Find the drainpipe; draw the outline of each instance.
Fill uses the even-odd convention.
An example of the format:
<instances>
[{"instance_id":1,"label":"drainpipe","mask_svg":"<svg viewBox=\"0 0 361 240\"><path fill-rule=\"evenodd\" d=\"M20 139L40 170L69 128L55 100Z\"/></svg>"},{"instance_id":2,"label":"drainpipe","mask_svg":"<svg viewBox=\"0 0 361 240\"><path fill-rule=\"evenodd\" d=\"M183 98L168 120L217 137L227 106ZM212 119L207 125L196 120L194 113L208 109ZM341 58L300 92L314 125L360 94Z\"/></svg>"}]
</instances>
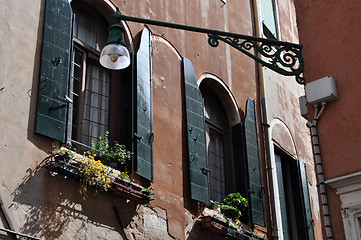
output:
<instances>
[{"instance_id":1,"label":"drainpipe","mask_svg":"<svg viewBox=\"0 0 361 240\"><path fill-rule=\"evenodd\" d=\"M328 204L327 193L324 174L323 170L322 161L319 143L319 139L317 131L317 124L319 118L323 112L327 104L326 102L322 102L322 106L320 112L318 113L319 106L317 105L314 106L315 110L314 118L312 122L308 122L307 125L311 131L312 142L314 155L316 166L316 170L320 192L322 209L323 214L323 218L325 226L326 235L327 239L333 239L333 235Z\"/></svg>"},{"instance_id":2,"label":"drainpipe","mask_svg":"<svg viewBox=\"0 0 361 240\"><path fill-rule=\"evenodd\" d=\"M279 239L278 232L277 222L277 218L274 199L275 199L273 178L272 175L271 158L269 136L269 129L268 118L265 89L264 85L264 81L263 68L261 64L255 62L256 66L257 94L257 100L258 106L257 117L262 120L261 126L263 131L259 131L260 135L260 141L263 140L262 157L262 169L266 170L262 172L263 176L267 179L265 185L265 205L267 213L267 234L268 238L273 239ZM259 7L256 0L251 1L252 5L253 12L253 16L254 36L260 36L260 27L261 23L258 21L260 20ZM263 57L257 52L259 58Z\"/></svg>"}]
</instances>

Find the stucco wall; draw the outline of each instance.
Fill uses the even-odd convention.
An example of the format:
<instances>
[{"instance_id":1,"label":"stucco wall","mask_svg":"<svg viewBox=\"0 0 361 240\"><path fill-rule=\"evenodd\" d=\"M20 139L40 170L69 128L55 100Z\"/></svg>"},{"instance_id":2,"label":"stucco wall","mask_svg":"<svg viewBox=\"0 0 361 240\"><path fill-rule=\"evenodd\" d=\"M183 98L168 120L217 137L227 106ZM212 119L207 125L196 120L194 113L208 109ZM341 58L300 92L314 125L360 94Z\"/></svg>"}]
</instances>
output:
<instances>
[{"instance_id":1,"label":"stucco wall","mask_svg":"<svg viewBox=\"0 0 361 240\"><path fill-rule=\"evenodd\" d=\"M356 106L361 102L361 97L359 93L359 79L361 64L358 60L361 54L360 43L361 35L357 28L360 18L361 3L357 1L323 1L296 0L297 19L299 24L300 42L304 45L303 54L305 62L305 70L306 82L311 82L329 75L335 79L339 98L335 101L328 104L318 123L319 140L325 176L326 180L361 171L361 166L358 160L361 153L360 142L360 128L359 120L361 115ZM344 233L339 198L336 194L334 189L328 188L328 193L331 215L331 220L335 239L344 239ZM313 115L313 108L309 107L309 118Z\"/></svg>"},{"instance_id":2,"label":"stucco wall","mask_svg":"<svg viewBox=\"0 0 361 240\"><path fill-rule=\"evenodd\" d=\"M208 45L206 35L151 26L153 50L153 64L154 167L155 171L153 187L156 199L148 205L138 205L108 193L99 192L95 194L91 191L88 199L84 202L78 192L80 184L74 180L51 174L46 169L37 167L57 143L34 132L45 0L18 1L0 0L0 31L0 103L0 132L4 135L0 140L0 196L4 202L4 206L16 231L48 239L196 239L223 238L200 228L196 221L201 212L200 204L190 200L189 194L188 165L185 130L184 103L182 85L182 69L181 58L186 57L192 61L198 80L208 74L223 82L229 92L236 107L242 115L247 98L258 99L258 67L252 59L222 43L216 48L212 48ZM118 5L123 14L133 16L221 30L248 35L255 35L252 1L228 1L225 5L222 0L138 1L103 1L88 0L90 4L94 5L102 12L106 12ZM302 92L302 87L297 86L293 78L282 78L268 70L264 69L260 78L264 78L265 95L268 105L268 120L279 119L286 124L291 133L295 149L295 157L307 163L309 169L314 168L310 162L311 150L304 146L309 143L305 121L299 116L297 98ZM285 41L298 41L292 4L286 0L279 3L281 27ZM138 35L144 25L126 22L129 39L135 50L138 44ZM312 195L315 191L314 176L310 170L309 178ZM280 136L279 145L285 145ZM315 217L316 230L319 220ZM244 116L236 116L238 120Z\"/></svg>"}]
</instances>

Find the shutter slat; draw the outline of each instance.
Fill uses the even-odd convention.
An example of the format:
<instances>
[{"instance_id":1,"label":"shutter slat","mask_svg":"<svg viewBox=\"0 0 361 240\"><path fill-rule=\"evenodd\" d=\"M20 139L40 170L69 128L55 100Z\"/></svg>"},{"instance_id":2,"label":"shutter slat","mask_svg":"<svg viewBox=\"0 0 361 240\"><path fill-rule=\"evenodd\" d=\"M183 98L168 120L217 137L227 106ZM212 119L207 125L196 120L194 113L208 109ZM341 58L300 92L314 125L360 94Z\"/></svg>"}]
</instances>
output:
<instances>
[{"instance_id":1,"label":"shutter slat","mask_svg":"<svg viewBox=\"0 0 361 240\"><path fill-rule=\"evenodd\" d=\"M63 97L68 94L69 76L72 42L72 11L68 0L47 0L46 5L43 36L42 54L40 74L37 110L37 115L35 131L40 134L53 138L62 142L66 142L67 110L67 104L58 98ZM61 60L57 63L53 61L57 59Z\"/></svg>"},{"instance_id":2,"label":"shutter slat","mask_svg":"<svg viewBox=\"0 0 361 240\"><path fill-rule=\"evenodd\" d=\"M253 223L262 226L266 226L265 212L264 197L264 190L262 182L262 176L260 163L258 139L257 124L255 108L255 101L252 99L248 99L246 109L246 116L244 125L245 127L245 133L246 145L247 159L249 183L249 194L248 198L250 203L252 217Z\"/></svg>"},{"instance_id":3,"label":"shutter slat","mask_svg":"<svg viewBox=\"0 0 361 240\"><path fill-rule=\"evenodd\" d=\"M191 61L183 57L183 65L185 88L186 119L187 123L188 151L188 155L190 170L191 196L192 199L202 202L209 203L208 174L201 170L207 167L205 133L203 105L203 99L197 84L197 80Z\"/></svg>"},{"instance_id":4,"label":"shutter slat","mask_svg":"<svg viewBox=\"0 0 361 240\"><path fill-rule=\"evenodd\" d=\"M151 78L152 78L151 55L151 32L146 28L144 28L141 35L140 46L137 55L137 75L136 84L137 88L136 93L137 94L136 99L137 104L136 117L137 121L136 128L136 134L142 139L136 140L136 153L137 157L136 170L139 175L153 182L153 127L152 104L152 83Z\"/></svg>"}]
</instances>

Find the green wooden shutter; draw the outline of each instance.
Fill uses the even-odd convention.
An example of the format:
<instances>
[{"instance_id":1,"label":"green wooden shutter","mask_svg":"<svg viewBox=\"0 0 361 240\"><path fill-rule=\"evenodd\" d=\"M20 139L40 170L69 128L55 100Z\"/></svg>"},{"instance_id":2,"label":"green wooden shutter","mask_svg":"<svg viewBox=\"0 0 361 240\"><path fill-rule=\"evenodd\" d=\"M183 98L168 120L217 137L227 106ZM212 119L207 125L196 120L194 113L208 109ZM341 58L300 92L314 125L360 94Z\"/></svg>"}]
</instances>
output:
<instances>
[{"instance_id":1,"label":"green wooden shutter","mask_svg":"<svg viewBox=\"0 0 361 240\"><path fill-rule=\"evenodd\" d=\"M209 203L208 180L207 169L206 148L205 135L204 120L203 99L197 84L197 79L191 61L184 57L183 59L184 83L187 127L188 149L188 155L190 170L191 198L198 201L206 203Z\"/></svg>"},{"instance_id":2,"label":"green wooden shutter","mask_svg":"<svg viewBox=\"0 0 361 240\"><path fill-rule=\"evenodd\" d=\"M277 154L275 154L275 161L277 177L277 181L279 194L281 217L282 224L283 236L284 239L287 240L289 239L288 224L287 212L286 205L286 201L285 190L283 181L282 162L281 156Z\"/></svg>"},{"instance_id":3,"label":"green wooden shutter","mask_svg":"<svg viewBox=\"0 0 361 240\"><path fill-rule=\"evenodd\" d=\"M36 125L35 130L36 132L60 141L65 142L66 138L67 116L67 104L64 97L68 94L69 74L72 44L72 11L68 0L47 0L46 5L43 38L41 66L40 71L39 89L38 98Z\"/></svg>"},{"instance_id":4,"label":"green wooden shutter","mask_svg":"<svg viewBox=\"0 0 361 240\"><path fill-rule=\"evenodd\" d=\"M152 77L151 54L151 32L146 28L144 28L141 35L140 46L137 55L136 101L137 103L136 118L137 120L135 136L136 142L136 148L137 164L136 170L139 175L149 180L153 181L153 127L152 104Z\"/></svg>"},{"instance_id":5,"label":"green wooden shutter","mask_svg":"<svg viewBox=\"0 0 361 240\"><path fill-rule=\"evenodd\" d=\"M300 161L297 161L298 165L301 189L301 195L303 198L304 207L305 215L305 225L308 237L309 240L311 240L315 239L314 234L313 222L312 213L308 188L308 183L305 164Z\"/></svg>"},{"instance_id":6,"label":"green wooden shutter","mask_svg":"<svg viewBox=\"0 0 361 240\"><path fill-rule=\"evenodd\" d=\"M260 2L262 19L263 23L273 35L277 38L277 32L276 27L275 14L274 9L273 0L261 0Z\"/></svg>"},{"instance_id":7,"label":"green wooden shutter","mask_svg":"<svg viewBox=\"0 0 361 240\"><path fill-rule=\"evenodd\" d=\"M251 214L253 223L262 226L266 226L265 212L264 197L264 188L262 182L262 172L260 162L258 137L257 126L256 114L255 109L255 101L252 99L248 99L246 108L245 129L246 148L247 156L247 160L249 183L248 198L251 210Z\"/></svg>"}]
</instances>

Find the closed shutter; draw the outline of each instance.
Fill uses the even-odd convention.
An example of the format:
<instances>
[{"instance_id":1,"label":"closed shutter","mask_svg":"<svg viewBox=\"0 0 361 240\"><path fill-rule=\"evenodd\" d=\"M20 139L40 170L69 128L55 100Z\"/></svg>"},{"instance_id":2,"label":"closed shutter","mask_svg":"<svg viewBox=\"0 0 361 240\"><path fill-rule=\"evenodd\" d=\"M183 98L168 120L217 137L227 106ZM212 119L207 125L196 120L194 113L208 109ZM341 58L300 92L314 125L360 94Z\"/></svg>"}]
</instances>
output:
<instances>
[{"instance_id":1,"label":"closed shutter","mask_svg":"<svg viewBox=\"0 0 361 240\"><path fill-rule=\"evenodd\" d=\"M65 100L68 92L72 43L72 11L68 0L47 0L46 5L43 36L42 54L40 72L39 88L37 109L36 126L35 131L41 134L63 142L67 141L66 140L67 112L67 104Z\"/></svg>"},{"instance_id":2,"label":"closed shutter","mask_svg":"<svg viewBox=\"0 0 361 240\"><path fill-rule=\"evenodd\" d=\"M305 226L309 240L311 240L315 239L314 234L312 212L309 195L308 187L308 183L305 164L300 161L297 161L298 165L301 189L303 199L305 215Z\"/></svg>"},{"instance_id":3,"label":"closed shutter","mask_svg":"<svg viewBox=\"0 0 361 240\"><path fill-rule=\"evenodd\" d=\"M275 161L277 177L278 188L279 194L279 198L281 215L283 235L283 239L287 240L290 239L288 229L289 229L288 224L287 212L286 205L286 198L285 189L283 181L282 160L280 155L276 154L275 155Z\"/></svg>"},{"instance_id":4,"label":"closed shutter","mask_svg":"<svg viewBox=\"0 0 361 240\"><path fill-rule=\"evenodd\" d=\"M136 90L136 104L137 108L136 113L136 120L137 120L135 136L136 146L136 155L137 159L136 170L139 175L153 182L153 127L152 104L152 77L151 54L151 32L146 28L144 28L141 35L140 46L137 55L137 67Z\"/></svg>"},{"instance_id":5,"label":"closed shutter","mask_svg":"<svg viewBox=\"0 0 361 240\"><path fill-rule=\"evenodd\" d=\"M188 150L188 155L190 170L191 198L201 202L208 203L209 201L207 165L206 153L205 130L204 120L203 99L197 84L197 79L191 61L183 57L184 84L187 128Z\"/></svg>"},{"instance_id":6,"label":"closed shutter","mask_svg":"<svg viewBox=\"0 0 361 240\"><path fill-rule=\"evenodd\" d=\"M258 137L257 126L256 114L255 109L255 101L252 99L248 99L246 109L245 128L246 150L247 156L248 174L249 188L248 193L249 193L248 197L251 213L253 223L262 226L266 226L265 212L264 197L264 188L262 182L262 175L260 162Z\"/></svg>"}]
</instances>

